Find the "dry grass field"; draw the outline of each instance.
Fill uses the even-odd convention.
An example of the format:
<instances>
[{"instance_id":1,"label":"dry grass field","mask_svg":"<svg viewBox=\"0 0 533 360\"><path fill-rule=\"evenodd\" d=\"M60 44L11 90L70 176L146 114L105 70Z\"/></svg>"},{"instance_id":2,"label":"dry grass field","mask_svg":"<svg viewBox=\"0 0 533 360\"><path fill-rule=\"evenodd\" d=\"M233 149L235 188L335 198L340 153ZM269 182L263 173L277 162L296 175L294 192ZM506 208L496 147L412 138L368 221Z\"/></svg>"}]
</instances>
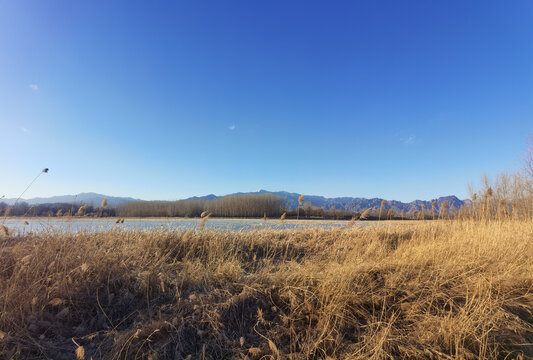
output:
<instances>
[{"instance_id":1,"label":"dry grass field","mask_svg":"<svg viewBox=\"0 0 533 360\"><path fill-rule=\"evenodd\" d=\"M0 243L0 358L5 359L184 359L397 359L509 359L533 357L533 222L512 220L490 221L456 220L452 221L426 221L335 229L266 230L235 232L192 231L184 232L117 232L71 235L65 234L12 237L5 234Z\"/></svg>"}]
</instances>

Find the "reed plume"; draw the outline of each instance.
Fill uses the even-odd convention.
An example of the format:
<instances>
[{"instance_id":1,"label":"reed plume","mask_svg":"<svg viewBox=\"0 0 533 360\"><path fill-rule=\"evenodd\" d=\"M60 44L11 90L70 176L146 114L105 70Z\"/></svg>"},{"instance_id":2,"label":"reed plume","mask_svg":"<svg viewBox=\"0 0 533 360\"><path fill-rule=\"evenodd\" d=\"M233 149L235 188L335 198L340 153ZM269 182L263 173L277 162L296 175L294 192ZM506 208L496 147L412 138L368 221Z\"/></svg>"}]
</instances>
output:
<instances>
[{"instance_id":1,"label":"reed plume","mask_svg":"<svg viewBox=\"0 0 533 360\"><path fill-rule=\"evenodd\" d=\"M84 360L85 358L85 350L83 346L78 346L75 351L76 359L79 360Z\"/></svg>"},{"instance_id":2,"label":"reed plume","mask_svg":"<svg viewBox=\"0 0 533 360\"><path fill-rule=\"evenodd\" d=\"M299 196L298 200L297 215L297 220L299 220L299 210L301 205L302 205L304 199L304 195L303 193Z\"/></svg>"},{"instance_id":3,"label":"reed plume","mask_svg":"<svg viewBox=\"0 0 533 360\"><path fill-rule=\"evenodd\" d=\"M355 216L347 223L346 227L349 228L353 227L355 224L356 220Z\"/></svg>"},{"instance_id":4,"label":"reed plume","mask_svg":"<svg viewBox=\"0 0 533 360\"><path fill-rule=\"evenodd\" d=\"M506 210L506 202L504 199L500 199L498 203L498 216L501 220L504 216L505 217L507 211Z\"/></svg>"},{"instance_id":5,"label":"reed plume","mask_svg":"<svg viewBox=\"0 0 533 360\"><path fill-rule=\"evenodd\" d=\"M379 211L379 221L381 220L382 210L384 209L386 202L386 200L382 200L381 203L381 205Z\"/></svg>"},{"instance_id":6,"label":"reed plume","mask_svg":"<svg viewBox=\"0 0 533 360\"><path fill-rule=\"evenodd\" d=\"M104 198L101 203L100 208L99 206L97 214L100 218L101 217L103 216L103 212L107 205L107 198Z\"/></svg>"},{"instance_id":7,"label":"reed plume","mask_svg":"<svg viewBox=\"0 0 533 360\"><path fill-rule=\"evenodd\" d=\"M82 216L84 215L87 208L88 208L88 204L83 204L78 210L75 215L76 216Z\"/></svg>"},{"instance_id":8,"label":"reed plume","mask_svg":"<svg viewBox=\"0 0 533 360\"><path fill-rule=\"evenodd\" d=\"M84 347L79 344L72 338L72 342L76 345L75 356L76 354L76 360L84 360L85 358L85 351ZM92 360L92 357L91 358Z\"/></svg>"},{"instance_id":9,"label":"reed plume","mask_svg":"<svg viewBox=\"0 0 533 360\"><path fill-rule=\"evenodd\" d=\"M285 212L281 215L280 220L280 222L283 223L286 217L286 212Z\"/></svg>"},{"instance_id":10,"label":"reed plume","mask_svg":"<svg viewBox=\"0 0 533 360\"><path fill-rule=\"evenodd\" d=\"M441 219L446 215L448 206L449 206L449 202L447 201L443 203L442 203L441 207L439 211L439 218L441 218Z\"/></svg>"},{"instance_id":11,"label":"reed plume","mask_svg":"<svg viewBox=\"0 0 533 360\"><path fill-rule=\"evenodd\" d=\"M201 231L203 230L208 219L210 218L211 214L209 213L203 217L202 218L199 223L198 228L199 231Z\"/></svg>"},{"instance_id":12,"label":"reed plume","mask_svg":"<svg viewBox=\"0 0 533 360\"><path fill-rule=\"evenodd\" d=\"M527 235L533 233L532 221L468 221L412 222L353 228L254 229L249 231L144 231L99 233L21 235L0 243L0 358L98 359L233 358L310 359L451 358L518 358L519 353L528 354L531 331L528 315L532 310L530 265L532 244ZM354 330L358 336L338 336ZM67 344L66 339L73 339L78 342Z\"/></svg>"},{"instance_id":13,"label":"reed plume","mask_svg":"<svg viewBox=\"0 0 533 360\"><path fill-rule=\"evenodd\" d=\"M363 220L368 218L370 212L370 208L365 209L361 214L359 218Z\"/></svg>"}]
</instances>

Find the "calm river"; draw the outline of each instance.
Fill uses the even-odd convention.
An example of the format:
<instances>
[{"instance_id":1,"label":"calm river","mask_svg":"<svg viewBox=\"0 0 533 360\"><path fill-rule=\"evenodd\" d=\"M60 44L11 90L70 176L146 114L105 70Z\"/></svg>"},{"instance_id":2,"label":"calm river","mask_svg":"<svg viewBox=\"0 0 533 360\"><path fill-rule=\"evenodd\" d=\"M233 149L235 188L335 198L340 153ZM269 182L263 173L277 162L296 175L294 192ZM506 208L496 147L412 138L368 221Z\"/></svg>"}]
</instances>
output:
<instances>
[{"instance_id":1,"label":"calm river","mask_svg":"<svg viewBox=\"0 0 533 360\"><path fill-rule=\"evenodd\" d=\"M74 233L81 231L87 231L92 232L96 231L123 230L152 230L156 229L171 230L185 230L198 229L200 219L190 219L172 218L168 219L160 218L149 219L145 218L141 219L137 218L127 219L121 224L116 224L114 219L88 219L84 218L80 219L42 218L13 218L6 220L4 224L12 231L21 234L32 232L39 232L37 233L62 231ZM282 229L291 229L305 227L320 227L325 228L346 226L347 221L306 221L286 220L282 223L278 220L269 220L265 222L261 219L209 219L205 225L205 229L224 231L233 230L244 230L269 228ZM356 222L356 226L362 226L367 225L370 223Z\"/></svg>"}]
</instances>

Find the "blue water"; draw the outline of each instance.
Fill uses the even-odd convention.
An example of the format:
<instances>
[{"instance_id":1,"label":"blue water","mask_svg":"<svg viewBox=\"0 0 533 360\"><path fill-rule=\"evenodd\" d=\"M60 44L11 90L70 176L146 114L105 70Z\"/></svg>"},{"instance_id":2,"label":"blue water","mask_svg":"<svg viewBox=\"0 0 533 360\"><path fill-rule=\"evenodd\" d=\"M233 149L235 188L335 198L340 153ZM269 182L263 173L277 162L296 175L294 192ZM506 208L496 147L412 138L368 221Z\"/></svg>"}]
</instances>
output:
<instances>
[{"instance_id":1,"label":"blue water","mask_svg":"<svg viewBox=\"0 0 533 360\"><path fill-rule=\"evenodd\" d=\"M114 230L122 230L126 231L135 230L153 230L157 229L168 230L193 230L198 229L200 219L125 219L124 224L116 224L114 219L88 219L36 218L17 218L15 219L7 219L4 224L9 228L11 233L23 234L31 232L38 233L60 231L74 233L82 231L87 232L96 232ZM280 229L290 229L306 227L319 227L326 228L346 226L347 221L302 221L286 220L282 223L278 220L270 220L265 222L261 219L209 219L205 224L204 229L224 231L233 230L233 231L242 230L271 228ZM368 223L360 222L356 222L356 226L368 225ZM26 220L27 225L23 224Z\"/></svg>"}]
</instances>

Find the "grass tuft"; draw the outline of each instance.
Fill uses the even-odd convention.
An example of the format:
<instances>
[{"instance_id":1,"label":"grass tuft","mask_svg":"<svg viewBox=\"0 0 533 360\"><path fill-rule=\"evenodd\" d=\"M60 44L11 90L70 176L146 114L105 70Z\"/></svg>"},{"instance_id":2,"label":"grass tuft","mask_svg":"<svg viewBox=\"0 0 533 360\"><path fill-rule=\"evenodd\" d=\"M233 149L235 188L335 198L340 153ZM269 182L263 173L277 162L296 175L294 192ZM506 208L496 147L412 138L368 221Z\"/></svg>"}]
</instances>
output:
<instances>
[{"instance_id":1,"label":"grass tuft","mask_svg":"<svg viewBox=\"0 0 533 360\"><path fill-rule=\"evenodd\" d=\"M533 222L508 219L502 221L449 220L395 223L379 226L283 230L271 229L229 232L205 231L170 231L89 233L27 234L19 237L9 236L0 241L0 358L107 359L149 358L334 358L366 359L391 358L527 358L533 356L531 344L533 303Z\"/></svg>"}]
</instances>

